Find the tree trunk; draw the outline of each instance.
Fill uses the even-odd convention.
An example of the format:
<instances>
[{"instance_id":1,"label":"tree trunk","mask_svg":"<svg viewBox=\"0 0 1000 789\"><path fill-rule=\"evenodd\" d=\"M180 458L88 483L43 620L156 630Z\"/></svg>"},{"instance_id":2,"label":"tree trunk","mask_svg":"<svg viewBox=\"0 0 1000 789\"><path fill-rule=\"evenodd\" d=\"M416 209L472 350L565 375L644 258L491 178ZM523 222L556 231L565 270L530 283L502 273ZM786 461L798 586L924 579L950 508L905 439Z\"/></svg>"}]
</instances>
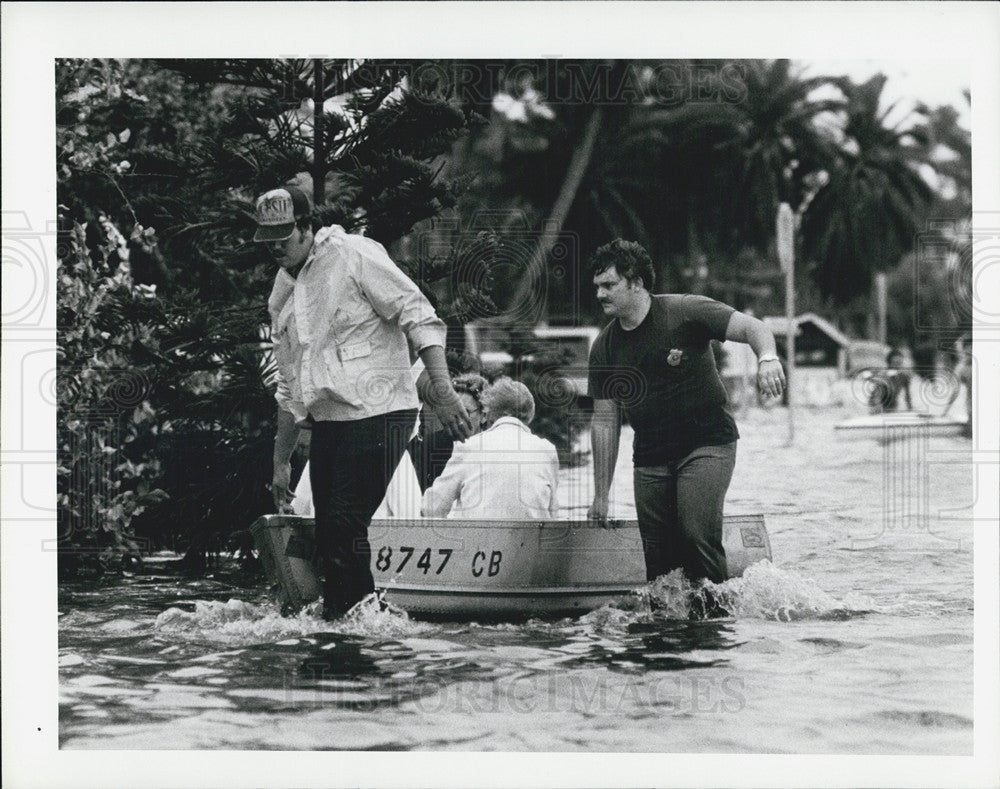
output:
<instances>
[{"instance_id":1,"label":"tree trunk","mask_svg":"<svg viewBox=\"0 0 1000 789\"><path fill-rule=\"evenodd\" d=\"M323 64L322 59L315 59L313 64L314 72L314 114L313 191L313 206L321 206L325 199L326 155L323 125L324 120L325 82Z\"/></svg>"},{"instance_id":2,"label":"tree trunk","mask_svg":"<svg viewBox=\"0 0 1000 789\"><path fill-rule=\"evenodd\" d=\"M690 273L687 289L691 292L697 294L705 294L707 277L703 276L704 256L698 239L698 227L693 197L689 196L687 203L687 269Z\"/></svg>"},{"instance_id":3,"label":"tree trunk","mask_svg":"<svg viewBox=\"0 0 1000 789\"><path fill-rule=\"evenodd\" d=\"M541 236L534 248L526 270L520 279L501 320L506 324L525 322L526 317L518 306L527 303L536 287L549 255L559 236L591 160L603 117L603 108L599 106L592 111L580 142L575 150L558 196L550 214L543 227ZM533 308L530 322L537 323L544 313L544 300L540 300Z\"/></svg>"}]
</instances>

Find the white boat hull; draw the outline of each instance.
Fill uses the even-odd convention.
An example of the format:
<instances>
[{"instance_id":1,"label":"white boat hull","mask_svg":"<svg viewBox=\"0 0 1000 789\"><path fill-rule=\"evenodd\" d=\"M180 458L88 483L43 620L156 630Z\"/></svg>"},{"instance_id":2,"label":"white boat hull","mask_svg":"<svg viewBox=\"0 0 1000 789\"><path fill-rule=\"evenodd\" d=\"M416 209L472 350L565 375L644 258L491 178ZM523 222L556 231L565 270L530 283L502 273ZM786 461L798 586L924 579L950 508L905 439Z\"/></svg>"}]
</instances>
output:
<instances>
[{"instance_id":1,"label":"white boat hull","mask_svg":"<svg viewBox=\"0 0 1000 789\"><path fill-rule=\"evenodd\" d=\"M416 616L427 618L474 619L510 619L581 614L624 595L645 583L645 565L636 521L611 521L606 527L590 521L463 521L447 519L373 520L369 530L375 584L389 602ZM277 584L280 601L293 607L317 599L322 593L313 563L313 519L272 515L260 518L250 527L270 584ZM726 516L723 537L730 577L741 575L749 565L772 556L763 515Z\"/></svg>"}]
</instances>

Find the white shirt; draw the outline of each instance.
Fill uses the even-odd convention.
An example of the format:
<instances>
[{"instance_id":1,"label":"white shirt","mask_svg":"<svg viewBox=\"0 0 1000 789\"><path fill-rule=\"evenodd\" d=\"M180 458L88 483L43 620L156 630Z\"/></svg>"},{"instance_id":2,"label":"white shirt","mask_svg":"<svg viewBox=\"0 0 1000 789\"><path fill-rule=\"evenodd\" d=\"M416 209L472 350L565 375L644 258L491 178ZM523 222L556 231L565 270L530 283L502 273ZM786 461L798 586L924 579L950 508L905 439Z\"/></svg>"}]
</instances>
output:
<instances>
[{"instance_id":1,"label":"white shirt","mask_svg":"<svg viewBox=\"0 0 1000 789\"><path fill-rule=\"evenodd\" d=\"M489 429L454 445L454 451L441 475L425 492L422 501L422 514L427 517L521 520L556 518L558 514L557 492L558 456L553 443L532 434L524 423L512 416L500 417Z\"/></svg>"},{"instance_id":2,"label":"white shirt","mask_svg":"<svg viewBox=\"0 0 1000 789\"><path fill-rule=\"evenodd\" d=\"M410 371L413 354L431 345L445 346L445 326L416 285L392 262L382 246L369 239L347 233L336 225L318 231L310 255L295 280L283 269L278 272L268 304L272 319L272 335L278 371L277 404L301 421L308 413L318 420L347 421L418 407L416 389Z\"/></svg>"}]
</instances>

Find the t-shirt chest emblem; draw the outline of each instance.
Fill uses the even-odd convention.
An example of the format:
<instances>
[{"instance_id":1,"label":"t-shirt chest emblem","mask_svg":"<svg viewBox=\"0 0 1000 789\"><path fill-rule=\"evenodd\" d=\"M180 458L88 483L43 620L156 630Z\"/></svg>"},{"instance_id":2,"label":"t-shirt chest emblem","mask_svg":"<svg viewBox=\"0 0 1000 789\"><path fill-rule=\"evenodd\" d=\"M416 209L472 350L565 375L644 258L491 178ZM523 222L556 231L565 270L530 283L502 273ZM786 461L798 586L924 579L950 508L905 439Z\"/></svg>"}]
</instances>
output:
<instances>
[{"instance_id":1,"label":"t-shirt chest emblem","mask_svg":"<svg viewBox=\"0 0 1000 789\"><path fill-rule=\"evenodd\" d=\"M672 366L677 366L681 363L683 356L683 350L674 348L670 350L667 359L667 363Z\"/></svg>"}]
</instances>

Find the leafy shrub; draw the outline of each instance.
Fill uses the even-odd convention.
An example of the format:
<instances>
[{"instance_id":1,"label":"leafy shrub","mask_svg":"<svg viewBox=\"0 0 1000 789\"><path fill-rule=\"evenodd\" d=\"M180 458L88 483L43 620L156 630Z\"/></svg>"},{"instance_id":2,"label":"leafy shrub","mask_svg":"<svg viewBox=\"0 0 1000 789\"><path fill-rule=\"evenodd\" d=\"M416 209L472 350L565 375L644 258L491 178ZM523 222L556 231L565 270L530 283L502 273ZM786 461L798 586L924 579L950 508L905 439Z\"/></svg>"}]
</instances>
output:
<instances>
[{"instance_id":1,"label":"leafy shrub","mask_svg":"<svg viewBox=\"0 0 1000 789\"><path fill-rule=\"evenodd\" d=\"M150 297L133 287L111 225L104 219L111 242L88 249L85 228L73 222L61 235L58 281L58 363L57 478L59 571L61 576L98 574L120 567L123 560L137 558L141 547L134 538L133 522L148 506L167 497L157 484L161 467L144 439L156 423L156 414L148 400L149 380L128 356L134 343L149 339L150 327L134 323L119 323L110 317L120 303Z\"/></svg>"}]
</instances>

